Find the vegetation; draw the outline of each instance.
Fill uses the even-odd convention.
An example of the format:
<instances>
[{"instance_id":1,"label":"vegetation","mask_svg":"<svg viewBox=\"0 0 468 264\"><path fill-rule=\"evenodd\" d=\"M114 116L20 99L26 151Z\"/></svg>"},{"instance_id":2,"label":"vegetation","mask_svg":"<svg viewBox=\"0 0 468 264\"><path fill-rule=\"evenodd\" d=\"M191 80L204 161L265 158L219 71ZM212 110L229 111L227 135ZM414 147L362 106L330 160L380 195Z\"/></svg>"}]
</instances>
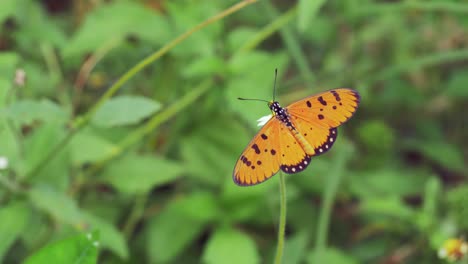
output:
<instances>
[{"instance_id":1,"label":"vegetation","mask_svg":"<svg viewBox=\"0 0 468 264\"><path fill-rule=\"evenodd\" d=\"M0 0L0 263L272 263L276 253L280 197L278 176L254 187L239 187L232 182L232 170L241 152L257 131L256 120L270 111L263 103L239 101L237 97L271 99L275 67L279 69L277 99L284 105L318 92L339 87L350 87L361 93L361 104L353 118L340 128L337 143L327 154L313 159L308 169L298 174L285 175L288 208L283 263L444 263L437 255L448 238L456 247L468 230L467 185L468 126L468 3L455 0L395 1L348 0L342 1L248 1L174 0L106 1Z\"/></svg>"}]
</instances>

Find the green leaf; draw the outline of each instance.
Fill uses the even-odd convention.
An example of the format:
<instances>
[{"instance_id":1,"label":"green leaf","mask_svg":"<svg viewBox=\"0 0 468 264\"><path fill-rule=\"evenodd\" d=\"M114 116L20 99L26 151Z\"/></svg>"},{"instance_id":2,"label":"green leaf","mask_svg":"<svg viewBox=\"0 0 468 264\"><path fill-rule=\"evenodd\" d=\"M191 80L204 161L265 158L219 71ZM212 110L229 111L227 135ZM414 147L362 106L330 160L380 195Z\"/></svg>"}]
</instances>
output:
<instances>
[{"instance_id":1,"label":"green leaf","mask_svg":"<svg viewBox=\"0 0 468 264\"><path fill-rule=\"evenodd\" d=\"M46 246L30 257L23 263L28 264L47 264L52 263L89 264L93 264L97 263L98 249L99 244L95 237L97 235L88 233L89 234L81 234L62 240L56 242Z\"/></svg>"},{"instance_id":2,"label":"green leaf","mask_svg":"<svg viewBox=\"0 0 468 264\"><path fill-rule=\"evenodd\" d=\"M200 191L191 194L185 197L180 201L177 202L177 205L174 210L180 213L180 214L204 223L214 221L222 215L223 213L219 207L218 203L218 199L213 193L209 192Z\"/></svg>"},{"instance_id":3,"label":"green leaf","mask_svg":"<svg viewBox=\"0 0 468 264\"><path fill-rule=\"evenodd\" d=\"M63 193L61 193L48 186L43 185L39 185L31 189L28 193L31 203L41 210L44 211L56 219L57 221L68 224L78 226L84 223L84 219L80 210L77 205L75 201Z\"/></svg>"},{"instance_id":4,"label":"green leaf","mask_svg":"<svg viewBox=\"0 0 468 264\"><path fill-rule=\"evenodd\" d=\"M220 228L215 231L209 239L205 247L203 254L203 259L204 263L211 264L223 263L224 264L235 264L239 263L248 264L260 263L261 261L255 241L247 235L231 228L225 227L227 228Z\"/></svg>"},{"instance_id":5,"label":"green leaf","mask_svg":"<svg viewBox=\"0 0 468 264\"><path fill-rule=\"evenodd\" d=\"M55 122L64 123L68 119L68 115L61 107L54 103L46 99L43 99L39 101L29 100L24 100L18 101L12 104L6 109L8 117L16 122L20 125L30 125L34 122L40 121L49 122Z\"/></svg>"},{"instance_id":6,"label":"green leaf","mask_svg":"<svg viewBox=\"0 0 468 264\"><path fill-rule=\"evenodd\" d=\"M345 253L344 252L334 248L328 248L321 251L319 252L315 251L311 252L308 257L308 263L312 264L319 263L323 263L344 264L355 264L359 263L358 261L351 256Z\"/></svg>"},{"instance_id":7,"label":"green leaf","mask_svg":"<svg viewBox=\"0 0 468 264\"><path fill-rule=\"evenodd\" d=\"M161 263L170 262L176 257L197 237L201 234L209 219L201 219L200 217L191 215L193 213L187 212L187 208L193 205L192 196L187 196L171 203L158 215L150 221L147 232L148 236L147 251L148 256L152 263ZM199 205L194 205L199 207Z\"/></svg>"},{"instance_id":8,"label":"green leaf","mask_svg":"<svg viewBox=\"0 0 468 264\"><path fill-rule=\"evenodd\" d=\"M326 0L317 0L313 1L307 0L299 0L298 7L298 27L299 31L304 32L309 28L310 24L310 23L315 17L321 7L325 4Z\"/></svg>"},{"instance_id":9,"label":"green leaf","mask_svg":"<svg viewBox=\"0 0 468 264\"><path fill-rule=\"evenodd\" d=\"M396 195L400 196L411 195L418 195L424 191L424 185L427 179L426 173L422 172L392 168L385 168L387 169L376 170L367 172L351 173L352 176L349 180L349 187L351 192L363 198L367 198L380 197L390 195Z\"/></svg>"},{"instance_id":10,"label":"green leaf","mask_svg":"<svg viewBox=\"0 0 468 264\"><path fill-rule=\"evenodd\" d=\"M115 162L113 162L107 167L101 180L109 183L121 192L125 193L134 194L140 193L143 194L148 192L153 188L173 181L179 178L184 169L181 164L165 159L154 156L146 155L140 155L130 154L132 155L127 155Z\"/></svg>"},{"instance_id":11,"label":"green leaf","mask_svg":"<svg viewBox=\"0 0 468 264\"><path fill-rule=\"evenodd\" d=\"M188 176L196 179L201 182L212 185L220 185L227 179L231 179L231 175L235 160L239 157L243 147L242 144L248 143L248 137L244 128L235 122L231 122L232 116L223 114L223 115L212 116L207 122L188 135L182 142L182 156L187 168L190 173Z\"/></svg>"},{"instance_id":12,"label":"green leaf","mask_svg":"<svg viewBox=\"0 0 468 264\"><path fill-rule=\"evenodd\" d=\"M160 104L148 98L139 96L118 96L109 100L97 111L92 120L93 124L103 127L107 127L127 125L132 125L137 123L160 109Z\"/></svg>"},{"instance_id":13,"label":"green leaf","mask_svg":"<svg viewBox=\"0 0 468 264\"><path fill-rule=\"evenodd\" d=\"M1 237L0 242L0 263L3 263L2 260L5 254L25 228L28 223L30 215L30 211L24 202L12 202L0 208L0 217L1 221L0 230ZM2 174L0 177L4 177Z\"/></svg>"},{"instance_id":14,"label":"green leaf","mask_svg":"<svg viewBox=\"0 0 468 264\"><path fill-rule=\"evenodd\" d=\"M46 123L35 129L24 141L24 145L23 147L26 158L19 168L21 172L20 175L24 175L26 173L30 173L28 180L31 183L42 183L46 182L59 190L64 190L68 185L69 181L69 177L67 177L69 170L68 149L62 150L54 155L54 158L46 163L41 171L37 174L33 175L31 170L37 166L43 161L45 154L49 152L51 148L63 139L65 135L65 131L64 124L53 122L51 123Z\"/></svg>"},{"instance_id":15,"label":"green leaf","mask_svg":"<svg viewBox=\"0 0 468 264\"><path fill-rule=\"evenodd\" d=\"M87 224L89 224L91 230L98 230L101 244L104 248L108 248L114 253L123 259L127 259L129 254L128 251L128 247L124 236L113 224L86 212L81 213Z\"/></svg>"},{"instance_id":16,"label":"green leaf","mask_svg":"<svg viewBox=\"0 0 468 264\"><path fill-rule=\"evenodd\" d=\"M408 206L403 203L399 197L386 197L382 198L367 199L361 204L361 209L363 213L378 215L383 215L387 216L394 217L401 220L410 222L413 221L416 214L414 210Z\"/></svg>"},{"instance_id":17,"label":"green leaf","mask_svg":"<svg viewBox=\"0 0 468 264\"><path fill-rule=\"evenodd\" d=\"M167 42L171 36L171 28L165 18L136 2L126 1L117 1L110 4L102 4L91 12L87 16L85 21L66 47L64 48L63 53L64 57L80 56L87 52L94 51L104 46L114 42L118 42L128 35L133 33L137 37L155 44L161 45Z\"/></svg>"},{"instance_id":18,"label":"green leaf","mask_svg":"<svg viewBox=\"0 0 468 264\"><path fill-rule=\"evenodd\" d=\"M75 136L70 144L71 150L71 157L72 161L75 166L81 165L87 162L93 162L104 158L116 151L118 147L112 143L92 133L92 131L88 130L80 133Z\"/></svg>"}]
</instances>

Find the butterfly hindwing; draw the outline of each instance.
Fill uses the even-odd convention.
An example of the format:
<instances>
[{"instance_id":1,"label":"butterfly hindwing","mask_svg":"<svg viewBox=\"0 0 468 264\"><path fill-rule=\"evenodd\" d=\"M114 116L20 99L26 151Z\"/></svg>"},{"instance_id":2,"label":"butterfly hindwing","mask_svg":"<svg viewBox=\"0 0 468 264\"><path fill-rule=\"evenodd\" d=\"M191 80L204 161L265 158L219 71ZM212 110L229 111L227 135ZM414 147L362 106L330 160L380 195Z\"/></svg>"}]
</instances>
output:
<instances>
[{"instance_id":1,"label":"butterfly hindwing","mask_svg":"<svg viewBox=\"0 0 468 264\"><path fill-rule=\"evenodd\" d=\"M280 122L276 118L272 118L261 128L257 134L244 150L236 164L233 175L234 182L239 185L254 185L263 182L275 174L279 170L280 164L280 153L279 148L280 143L279 138Z\"/></svg>"},{"instance_id":2,"label":"butterfly hindwing","mask_svg":"<svg viewBox=\"0 0 468 264\"><path fill-rule=\"evenodd\" d=\"M293 103L286 108L290 115L305 121L315 128L321 128L325 130L331 128L335 128L348 120L355 112L359 103L360 98L358 93L354 90L343 88L339 88L308 97Z\"/></svg>"},{"instance_id":3,"label":"butterfly hindwing","mask_svg":"<svg viewBox=\"0 0 468 264\"><path fill-rule=\"evenodd\" d=\"M307 155L303 149L300 144L293 135L291 131L282 122L281 124L279 133L280 147L280 160L281 164L280 169L287 173L296 173L301 171L305 169L309 165L310 161L310 155Z\"/></svg>"},{"instance_id":4,"label":"butterfly hindwing","mask_svg":"<svg viewBox=\"0 0 468 264\"><path fill-rule=\"evenodd\" d=\"M314 127L312 123L304 119L295 116L291 116L292 121L295 127L313 149L313 153L308 153L312 156L320 155L326 152L331 149L336 140L338 133L337 128L330 128Z\"/></svg>"}]
</instances>

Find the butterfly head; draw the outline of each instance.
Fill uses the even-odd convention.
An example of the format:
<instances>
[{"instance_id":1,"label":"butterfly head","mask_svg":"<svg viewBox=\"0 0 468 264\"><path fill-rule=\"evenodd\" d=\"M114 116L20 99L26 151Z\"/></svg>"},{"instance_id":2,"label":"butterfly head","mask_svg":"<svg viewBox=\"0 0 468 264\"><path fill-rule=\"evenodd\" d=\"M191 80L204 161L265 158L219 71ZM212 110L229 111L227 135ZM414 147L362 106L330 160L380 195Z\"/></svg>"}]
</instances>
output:
<instances>
[{"instance_id":1,"label":"butterfly head","mask_svg":"<svg viewBox=\"0 0 468 264\"><path fill-rule=\"evenodd\" d=\"M281 107L277 101L272 101L268 102L268 105L273 114L273 115L277 116L275 115L280 115L284 113L284 109Z\"/></svg>"}]
</instances>

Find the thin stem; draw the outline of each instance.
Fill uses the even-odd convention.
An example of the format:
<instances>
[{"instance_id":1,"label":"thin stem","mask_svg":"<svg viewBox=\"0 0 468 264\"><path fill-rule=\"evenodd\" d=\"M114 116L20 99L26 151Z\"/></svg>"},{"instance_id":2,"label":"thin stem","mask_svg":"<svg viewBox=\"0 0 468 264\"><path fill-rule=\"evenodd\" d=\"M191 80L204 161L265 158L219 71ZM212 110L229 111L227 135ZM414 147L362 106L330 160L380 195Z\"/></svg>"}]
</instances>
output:
<instances>
[{"instance_id":1,"label":"thin stem","mask_svg":"<svg viewBox=\"0 0 468 264\"><path fill-rule=\"evenodd\" d=\"M146 193L136 197L130 214L123 228L123 232L128 241L133 233L138 222L142 217L144 213L145 209L145 205L148 199L148 195Z\"/></svg>"},{"instance_id":2,"label":"thin stem","mask_svg":"<svg viewBox=\"0 0 468 264\"><path fill-rule=\"evenodd\" d=\"M275 259L274 263L277 264L281 264L283 255L284 247L285 231L287 215L287 210L286 187L284 174L280 170L279 177L280 199L280 214L278 234L278 241Z\"/></svg>"},{"instance_id":3,"label":"thin stem","mask_svg":"<svg viewBox=\"0 0 468 264\"><path fill-rule=\"evenodd\" d=\"M209 25L243 8L248 5L256 2L258 0L244 0L223 11L195 26L167 44L157 51L141 61L121 76L93 106L92 108L81 117L76 118L72 123L70 133L56 145L52 149L34 168L27 173L26 177L37 174L44 169L44 168L68 143L75 134L78 131L88 124L98 109L108 100L131 78L147 66L157 60L184 40L186 39L194 33Z\"/></svg>"},{"instance_id":4,"label":"thin stem","mask_svg":"<svg viewBox=\"0 0 468 264\"><path fill-rule=\"evenodd\" d=\"M312 86L315 80L315 76L310 69L308 63L306 59L307 57L302 50L299 42L296 38L292 30L285 24L280 30L280 34L290 54L299 70L300 74L307 86ZM272 4L268 1L264 1L262 2L266 14L269 18L277 20L280 19L278 12ZM297 9L293 9L295 10L291 10L292 13L297 14Z\"/></svg>"},{"instance_id":5,"label":"thin stem","mask_svg":"<svg viewBox=\"0 0 468 264\"><path fill-rule=\"evenodd\" d=\"M276 32L285 26L295 18L297 14L297 5L290 9L286 12L282 14L276 19L269 24L257 33L250 39L238 50L236 54L244 53L252 50Z\"/></svg>"}]
</instances>

